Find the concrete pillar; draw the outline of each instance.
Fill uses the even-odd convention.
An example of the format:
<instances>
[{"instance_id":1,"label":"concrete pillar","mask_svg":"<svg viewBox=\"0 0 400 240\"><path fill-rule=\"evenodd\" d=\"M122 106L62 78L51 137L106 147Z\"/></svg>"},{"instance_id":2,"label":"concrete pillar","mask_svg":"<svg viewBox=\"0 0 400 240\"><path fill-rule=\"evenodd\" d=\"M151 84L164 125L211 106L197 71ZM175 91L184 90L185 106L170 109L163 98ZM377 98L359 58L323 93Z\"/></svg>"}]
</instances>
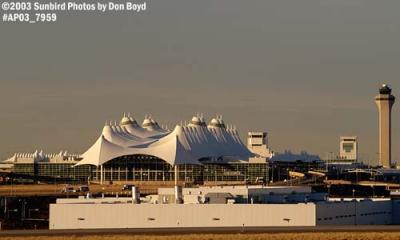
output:
<instances>
[{"instance_id":1,"label":"concrete pillar","mask_svg":"<svg viewBox=\"0 0 400 240\"><path fill-rule=\"evenodd\" d=\"M100 165L100 184L103 185L104 180L103 165Z\"/></svg>"},{"instance_id":2,"label":"concrete pillar","mask_svg":"<svg viewBox=\"0 0 400 240\"><path fill-rule=\"evenodd\" d=\"M175 186L179 185L178 184L179 176L178 170L178 166L176 164L174 167L174 172Z\"/></svg>"},{"instance_id":3,"label":"concrete pillar","mask_svg":"<svg viewBox=\"0 0 400 240\"><path fill-rule=\"evenodd\" d=\"M134 186L132 186L132 203L137 204L141 203L140 202L140 191L138 187Z\"/></svg>"},{"instance_id":4,"label":"concrete pillar","mask_svg":"<svg viewBox=\"0 0 400 240\"><path fill-rule=\"evenodd\" d=\"M183 201L182 191L182 187L180 186L178 186L179 176L178 166L176 164L174 167L175 177L174 175L175 181L175 189L174 187L175 193L175 203L177 204L181 204Z\"/></svg>"},{"instance_id":5,"label":"concrete pillar","mask_svg":"<svg viewBox=\"0 0 400 240\"><path fill-rule=\"evenodd\" d=\"M182 187L180 186L175 186L174 191L175 189L175 202L176 204L180 204L183 203L183 198Z\"/></svg>"}]
</instances>

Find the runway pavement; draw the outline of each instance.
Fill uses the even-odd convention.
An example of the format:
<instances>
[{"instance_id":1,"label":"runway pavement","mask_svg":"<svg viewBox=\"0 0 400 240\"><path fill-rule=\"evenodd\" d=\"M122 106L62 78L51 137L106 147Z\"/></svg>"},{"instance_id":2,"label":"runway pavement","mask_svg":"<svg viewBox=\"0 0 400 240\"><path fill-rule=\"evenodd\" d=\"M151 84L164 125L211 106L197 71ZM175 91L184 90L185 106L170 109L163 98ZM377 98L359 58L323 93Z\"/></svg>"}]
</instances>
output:
<instances>
[{"instance_id":1,"label":"runway pavement","mask_svg":"<svg viewBox=\"0 0 400 240\"><path fill-rule=\"evenodd\" d=\"M222 234L237 233L289 233L312 232L400 232L400 225L376 225L340 226L330 225L328 226L306 227L232 227L200 228L160 228L138 229L84 229L62 230L4 230L0 231L0 236L51 236L74 235L136 235L145 234L162 235L204 233Z\"/></svg>"}]
</instances>

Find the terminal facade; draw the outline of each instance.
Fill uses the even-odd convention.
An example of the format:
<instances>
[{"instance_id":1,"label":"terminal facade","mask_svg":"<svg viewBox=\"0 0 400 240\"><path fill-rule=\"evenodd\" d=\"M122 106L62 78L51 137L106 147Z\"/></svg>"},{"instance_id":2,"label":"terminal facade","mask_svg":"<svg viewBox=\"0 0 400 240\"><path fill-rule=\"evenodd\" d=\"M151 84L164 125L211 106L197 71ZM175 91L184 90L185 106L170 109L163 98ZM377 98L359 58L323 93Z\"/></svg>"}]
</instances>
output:
<instances>
[{"instance_id":1,"label":"terminal facade","mask_svg":"<svg viewBox=\"0 0 400 240\"><path fill-rule=\"evenodd\" d=\"M0 169L12 172L15 176L35 181L81 182L94 181L102 182L129 181L174 181L177 174L177 180L192 183L217 182L268 182L269 175L268 158L263 153L269 150L266 145L252 152L241 142L236 128L226 125L220 116L211 120L207 125L201 115L194 116L188 125L177 125L174 130L162 128L152 118L147 116L140 127L132 117L125 115L119 124L107 123L97 141L83 154L70 154L63 152L56 154L46 154L41 151L29 154L18 153L6 160L0 163Z\"/></svg>"}]
</instances>

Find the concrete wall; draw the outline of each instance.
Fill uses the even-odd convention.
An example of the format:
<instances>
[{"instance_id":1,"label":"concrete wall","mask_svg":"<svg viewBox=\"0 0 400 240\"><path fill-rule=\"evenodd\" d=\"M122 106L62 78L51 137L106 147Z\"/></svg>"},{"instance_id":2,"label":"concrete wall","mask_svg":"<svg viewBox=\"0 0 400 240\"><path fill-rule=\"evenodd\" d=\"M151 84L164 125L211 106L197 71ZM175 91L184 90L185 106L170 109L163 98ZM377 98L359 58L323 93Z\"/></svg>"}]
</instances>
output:
<instances>
[{"instance_id":1,"label":"concrete wall","mask_svg":"<svg viewBox=\"0 0 400 240\"><path fill-rule=\"evenodd\" d=\"M256 226L315 226L316 222L315 204L234 204L135 204L50 204L50 229L80 229L85 228L89 229L100 228L157 228L180 227L228 227Z\"/></svg>"},{"instance_id":2,"label":"concrete wall","mask_svg":"<svg viewBox=\"0 0 400 240\"><path fill-rule=\"evenodd\" d=\"M371 201L337 202L320 202L316 204L317 221L317 225L377 225L383 225L392 223L392 201L388 200L386 201Z\"/></svg>"},{"instance_id":3,"label":"concrete wall","mask_svg":"<svg viewBox=\"0 0 400 240\"><path fill-rule=\"evenodd\" d=\"M165 228L188 227L240 227L244 226L261 227L307 226L324 225L358 225L375 224L379 225L390 224L398 224L400 220L400 201L393 201L389 200L379 201L329 202L290 204L142 204L120 203L110 203L113 201L105 201L94 203L89 199L85 200L75 199L75 201L56 201L59 203L50 205L50 229L84 229L107 228Z\"/></svg>"}]
</instances>

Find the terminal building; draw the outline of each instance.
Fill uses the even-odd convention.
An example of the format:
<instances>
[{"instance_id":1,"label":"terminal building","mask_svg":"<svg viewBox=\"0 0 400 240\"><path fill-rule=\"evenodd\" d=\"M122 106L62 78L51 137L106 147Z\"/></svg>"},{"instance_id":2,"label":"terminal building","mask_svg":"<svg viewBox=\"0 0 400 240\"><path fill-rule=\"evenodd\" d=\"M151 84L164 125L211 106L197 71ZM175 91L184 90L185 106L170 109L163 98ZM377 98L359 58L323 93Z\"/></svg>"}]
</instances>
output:
<instances>
[{"instance_id":1,"label":"terminal building","mask_svg":"<svg viewBox=\"0 0 400 240\"><path fill-rule=\"evenodd\" d=\"M129 181L173 181L177 175L178 180L187 182L228 181L254 181L260 177L266 177L268 169L268 162L253 162L248 159L255 155L241 142L238 131L234 127L226 126L221 117L214 118L207 124L202 116L198 115L192 118L188 125L178 125L172 130L164 129L153 119L149 117L145 118L141 127L132 117L124 116L119 125L106 125L98 139L86 152L82 154L82 160L76 165L92 165L97 167L95 177L99 182L120 180Z\"/></svg>"},{"instance_id":2,"label":"terminal building","mask_svg":"<svg viewBox=\"0 0 400 240\"><path fill-rule=\"evenodd\" d=\"M84 166L74 167L82 158L77 154L70 154L66 151L62 151L58 153L51 154L47 154L42 151L37 150L33 153L16 153L10 158L1 162L0 163L0 171L12 173L13 177L22 181L60 181L58 182L67 181L84 182L88 180L95 168L91 166Z\"/></svg>"},{"instance_id":3,"label":"terminal building","mask_svg":"<svg viewBox=\"0 0 400 240\"><path fill-rule=\"evenodd\" d=\"M250 151L255 154L255 157L261 158L270 159L273 157L273 153L269 147L268 142L268 133L264 132L248 132L247 146Z\"/></svg>"},{"instance_id":4,"label":"terminal building","mask_svg":"<svg viewBox=\"0 0 400 240\"><path fill-rule=\"evenodd\" d=\"M11 158L0 163L0 168L7 168L14 174L30 176L35 179L46 177L60 178L79 181L97 181L102 183L106 181L172 181L176 180L192 183L217 182L255 182L261 179L268 180L268 158L261 154L253 153L243 144L235 127L225 125L221 116L212 119L207 125L203 116L195 115L188 124L179 124L172 130L161 127L153 118L147 116L140 126L134 118L125 114L119 124L107 123L103 128L100 135L92 146L81 155L69 155L64 152L59 154L43 154L43 152L36 152L32 154L16 154Z\"/></svg>"},{"instance_id":5,"label":"terminal building","mask_svg":"<svg viewBox=\"0 0 400 240\"><path fill-rule=\"evenodd\" d=\"M343 136L341 137L340 138L340 147L339 158L336 160L340 161L352 163L353 162L357 162L358 156L358 142L357 137L353 136Z\"/></svg>"}]
</instances>

